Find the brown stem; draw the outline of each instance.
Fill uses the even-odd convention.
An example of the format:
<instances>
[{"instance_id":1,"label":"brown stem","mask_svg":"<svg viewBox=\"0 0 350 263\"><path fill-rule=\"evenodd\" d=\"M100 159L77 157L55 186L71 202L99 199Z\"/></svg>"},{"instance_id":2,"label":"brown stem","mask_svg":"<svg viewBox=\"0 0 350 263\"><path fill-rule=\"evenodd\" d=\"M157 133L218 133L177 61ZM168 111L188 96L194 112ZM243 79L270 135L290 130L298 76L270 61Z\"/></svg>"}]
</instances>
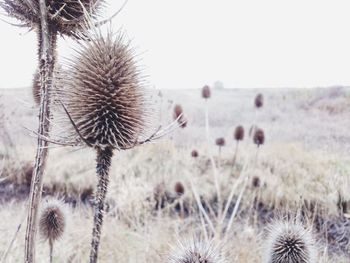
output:
<instances>
[{"instance_id":1,"label":"brown stem","mask_svg":"<svg viewBox=\"0 0 350 263\"><path fill-rule=\"evenodd\" d=\"M52 263L53 261L53 240L49 239L49 243L50 253L50 261L48 262Z\"/></svg>"},{"instance_id":2,"label":"brown stem","mask_svg":"<svg viewBox=\"0 0 350 263\"><path fill-rule=\"evenodd\" d=\"M103 216L105 205L105 201L109 179L108 179L110 164L111 166L111 159L113 154L112 149L108 148L104 149L97 149L97 164L96 168L98 179L97 192L95 198L95 206L93 228L91 245L90 256L90 263L96 263L98 256L98 250L100 241L102 224L103 222Z\"/></svg>"},{"instance_id":3,"label":"brown stem","mask_svg":"<svg viewBox=\"0 0 350 263\"><path fill-rule=\"evenodd\" d=\"M40 58L39 68L41 84L41 95L39 113L39 122L38 133L39 135L48 136L50 128L50 100L49 95L52 85L53 70L55 61L54 58L55 45L57 37L57 33L50 30L47 18L47 12L45 0L40 0L41 28L37 33L42 35L38 38L43 42L39 43L41 54L39 54ZM27 226L25 238L25 263L35 263L35 240L38 222L38 210L41 199L43 182L43 174L46 162L48 151L48 142L38 135L37 142L37 148L29 198L29 209L27 219Z\"/></svg>"}]
</instances>

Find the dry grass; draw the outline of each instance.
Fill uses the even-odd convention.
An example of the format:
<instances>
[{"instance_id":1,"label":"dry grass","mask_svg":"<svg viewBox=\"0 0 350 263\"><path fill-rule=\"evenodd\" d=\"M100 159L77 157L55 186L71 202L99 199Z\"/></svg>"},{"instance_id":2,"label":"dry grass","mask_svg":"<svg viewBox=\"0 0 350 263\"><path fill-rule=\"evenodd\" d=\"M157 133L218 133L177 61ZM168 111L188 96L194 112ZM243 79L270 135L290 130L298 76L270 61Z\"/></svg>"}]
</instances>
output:
<instances>
[{"instance_id":1,"label":"dry grass","mask_svg":"<svg viewBox=\"0 0 350 263\"><path fill-rule=\"evenodd\" d=\"M226 201L244 163L249 162L244 176L250 178L237 215L229 232L224 248L229 263L257 263L262 261L265 223L287 210L293 213L303 213L309 224L313 224L318 243L319 262L349 262L350 243L342 240L342 248L337 251L334 239L325 237L325 230L350 234L350 226L343 224L338 229L334 226L340 219L349 223L340 207L345 208L350 201L350 158L346 153L347 145L334 145L325 149L324 144L342 144L337 136L332 135L346 136L342 126L333 135L332 130L347 110L338 112L328 119L335 122L318 123L325 114L321 108L311 111L304 109L296 110L297 106L309 100L312 94L292 93L292 100L284 105L287 110L283 111L278 103L284 99L279 95L268 93L258 125L264 127L267 137L266 143L256 152L256 147L248 137L240 144L235 167L231 168L235 149L232 133L236 124L243 123L246 127L248 122L240 119L228 125L224 122L229 116L217 114L223 126L213 125L213 132L215 136L225 129L231 137L226 136L227 146L223 148L220 156L213 156L218 165L219 181L222 191L222 199ZM193 140L189 143L178 142L178 136L190 140L193 131L205 133L198 113L182 100L189 120L189 128L179 130L173 137L145 147L117 154L112 162L110 188L107 197L108 209L101 241L100 262L166 262L167 256L178 237L185 238L203 232L197 205L190 187L192 181L210 216L215 223L214 215L217 204L213 175L206 144ZM71 207L71 216L65 236L55 244L55 262L86 262L89 251L93 211L89 202L83 202L80 195L96 185L94 151L58 148L51 151L44 181L46 195L64 196ZM25 202L17 198L15 184L5 186L0 180L0 199L5 190L12 189L12 200L1 204L0 217L4 219L0 227L0 233L4 238L0 239L0 255L6 250L19 224L25 217ZM23 186L23 171L17 162L6 161L2 177ZM22 226L6 262L19 262L23 261L24 229ZM30 141L22 138L17 157L22 167L32 160L33 151ZM299 125L294 130L286 119L294 120L303 111L300 122L316 123L322 129L310 131L307 124L301 130ZM37 249L39 262L47 262L49 254L48 244L42 241ZM176 198L174 187L180 181L185 187L184 195ZM163 189L162 206L156 206L159 199L155 198L155 189ZM195 148L200 153L198 158L191 157L191 151ZM271 112L278 117L278 122L267 117ZM252 182L259 177L259 187ZM272 101L276 101L276 106L267 107ZM251 120L254 116L246 114L246 119ZM184 207L184 215L180 212L181 203ZM323 134L328 134L327 140L322 140ZM22 137L19 132L12 135ZM238 190L233 199L237 200ZM168 118L173 118L170 110ZM316 138L320 145L312 140ZM209 205L214 211L210 212ZM283 126L278 127L277 122Z\"/></svg>"}]
</instances>

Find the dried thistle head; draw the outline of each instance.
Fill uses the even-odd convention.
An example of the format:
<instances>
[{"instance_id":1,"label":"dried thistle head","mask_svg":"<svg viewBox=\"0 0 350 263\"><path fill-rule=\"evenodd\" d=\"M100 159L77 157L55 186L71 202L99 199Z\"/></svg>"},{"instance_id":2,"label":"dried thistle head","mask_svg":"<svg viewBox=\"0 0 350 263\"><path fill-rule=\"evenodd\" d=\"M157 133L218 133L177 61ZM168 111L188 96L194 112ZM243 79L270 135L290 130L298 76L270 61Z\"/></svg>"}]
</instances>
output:
<instances>
[{"instance_id":1,"label":"dried thistle head","mask_svg":"<svg viewBox=\"0 0 350 263\"><path fill-rule=\"evenodd\" d=\"M264 99L262 94L260 92L255 98L254 103L256 108L261 108L263 105Z\"/></svg>"},{"instance_id":2,"label":"dried thistle head","mask_svg":"<svg viewBox=\"0 0 350 263\"><path fill-rule=\"evenodd\" d=\"M268 233L268 238L266 244L266 250L265 261L267 263L316 263L317 250L315 246L315 242L310 230L305 228L300 223L289 220L290 221L277 221L269 226Z\"/></svg>"},{"instance_id":3,"label":"dried thistle head","mask_svg":"<svg viewBox=\"0 0 350 263\"><path fill-rule=\"evenodd\" d=\"M240 141L244 139L244 127L240 125L236 127L234 133L234 138L236 141Z\"/></svg>"},{"instance_id":4,"label":"dried thistle head","mask_svg":"<svg viewBox=\"0 0 350 263\"><path fill-rule=\"evenodd\" d=\"M227 263L221 253L220 245L216 245L212 242L207 242L196 240L188 240L182 243L178 241L178 246L174 248L168 259L168 263Z\"/></svg>"},{"instance_id":5,"label":"dried thistle head","mask_svg":"<svg viewBox=\"0 0 350 263\"><path fill-rule=\"evenodd\" d=\"M259 147L259 146L264 144L265 140L265 138L264 131L262 129L258 128L257 128L254 133L253 138L254 143Z\"/></svg>"},{"instance_id":6,"label":"dried thistle head","mask_svg":"<svg viewBox=\"0 0 350 263\"><path fill-rule=\"evenodd\" d=\"M197 150L192 150L191 155L193 158L197 158L199 155Z\"/></svg>"},{"instance_id":7,"label":"dried thistle head","mask_svg":"<svg viewBox=\"0 0 350 263\"><path fill-rule=\"evenodd\" d=\"M62 35L73 36L77 36L86 29L85 15L85 11L90 14L91 17L96 17L104 2L104 0L46 0L46 4L48 13L48 21L50 30L57 32ZM13 17L19 20L23 25L33 29L40 27L40 5L39 0L4 0L0 2L0 6L7 12L9 16Z\"/></svg>"},{"instance_id":8,"label":"dried thistle head","mask_svg":"<svg viewBox=\"0 0 350 263\"><path fill-rule=\"evenodd\" d=\"M207 85L205 85L202 89L202 96L205 100L206 99L210 98L211 94L210 87Z\"/></svg>"},{"instance_id":9,"label":"dried thistle head","mask_svg":"<svg viewBox=\"0 0 350 263\"><path fill-rule=\"evenodd\" d=\"M147 122L148 110L146 100L146 96L139 70L136 64L135 57L128 44L124 42L122 35L116 37L109 33L107 37L103 37L99 34L93 39L82 44L81 49L77 54L74 60L68 64L68 69L59 88L62 99L72 120L75 125L71 125L73 136L76 136L76 140L83 139L89 146L100 149L108 148L121 150L133 147L143 133ZM78 137L76 131L80 131Z\"/></svg>"},{"instance_id":10,"label":"dried thistle head","mask_svg":"<svg viewBox=\"0 0 350 263\"><path fill-rule=\"evenodd\" d=\"M48 200L43 206L40 214L39 225L39 230L42 237L46 240L50 240L52 242L57 240L63 236L66 226L67 215L65 206L61 201L57 200Z\"/></svg>"},{"instance_id":11,"label":"dried thistle head","mask_svg":"<svg viewBox=\"0 0 350 263\"><path fill-rule=\"evenodd\" d=\"M173 116L174 120L176 120L181 116L183 115L183 109L181 105L177 104L176 104L173 111Z\"/></svg>"},{"instance_id":12,"label":"dried thistle head","mask_svg":"<svg viewBox=\"0 0 350 263\"><path fill-rule=\"evenodd\" d=\"M177 196L181 196L185 193L185 189L184 185L180 182L176 182L175 187L174 185L174 190L177 195Z\"/></svg>"},{"instance_id":13,"label":"dried thistle head","mask_svg":"<svg viewBox=\"0 0 350 263\"><path fill-rule=\"evenodd\" d=\"M225 139L222 137L218 138L217 138L215 142L217 146L221 147L225 146Z\"/></svg>"}]
</instances>

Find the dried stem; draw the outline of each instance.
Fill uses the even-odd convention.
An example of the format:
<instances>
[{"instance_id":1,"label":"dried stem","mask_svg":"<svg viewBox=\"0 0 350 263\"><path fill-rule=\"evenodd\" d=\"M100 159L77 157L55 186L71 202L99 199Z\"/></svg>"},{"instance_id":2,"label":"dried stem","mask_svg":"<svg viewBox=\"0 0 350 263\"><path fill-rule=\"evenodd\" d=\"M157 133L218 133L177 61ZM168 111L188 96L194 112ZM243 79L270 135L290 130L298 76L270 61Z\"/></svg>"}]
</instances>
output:
<instances>
[{"instance_id":1,"label":"dried stem","mask_svg":"<svg viewBox=\"0 0 350 263\"><path fill-rule=\"evenodd\" d=\"M47 10L45 0L40 0L41 29L38 33L42 42L39 43L40 57L39 67L41 84L41 98L39 112L39 122L38 133L47 137L50 129L50 104L49 91L51 90L54 64L54 43L56 43L57 36L56 32L51 32L47 19ZM27 220L27 226L25 238L25 263L35 263L35 240L38 221L38 210L41 199L43 182L43 174L48 152L48 142L38 136L37 141L37 148L29 198L29 208Z\"/></svg>"},{"instance_id":2,"label":"dried stem","mask_svg":"<svg viewBox=\"0 0 350 263\"><path fill-rule=\"evenodd\" d=\"M52 263L53 261L53 240L49 239L49 243L50 255L50 261L48 262Z\"/></svg>"},{"instance_id":3,"label":"dried stem","mask_svg":"<svg viewBox=\"0 0 350 263\"><path fill-rule=\"evenodd\" d=\"M101 231L103 220L103 216L105 205L105 201L109 179L108 180L109 169L111 164L111 160L113 153L111 148L107 148L103 150L98 148L97 152L97 165L96 167L98 179L97 192L95 198L95 207L93 229L91 246L90 255L90 263L96 263L97 261L99 244L100 242Z\"/></svg>"}]
</instances>

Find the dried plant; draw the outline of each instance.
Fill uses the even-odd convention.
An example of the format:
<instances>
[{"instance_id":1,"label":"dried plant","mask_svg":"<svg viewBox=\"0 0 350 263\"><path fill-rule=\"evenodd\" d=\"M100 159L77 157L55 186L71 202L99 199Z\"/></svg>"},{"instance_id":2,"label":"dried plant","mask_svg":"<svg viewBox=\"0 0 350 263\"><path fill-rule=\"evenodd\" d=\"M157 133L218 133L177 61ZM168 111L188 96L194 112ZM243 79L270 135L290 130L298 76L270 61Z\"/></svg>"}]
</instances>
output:
<instances>
[{"instance_id":1,"label":"dried plant","mask_svg":"<svg viewBox=\"0 0 350 263\"><path fill-rule=\"evenodd\" d=\"M48 240L50 248L50 262L52 262L53 256L53 248L54 242L61 238L65 232L67 221L67 214L66 209L64 205L61 201L55 200L49 200L44 204L40 215L39 224L39 230L41 235L44 240Z\"/></svg>"},{"instance_id":2,"label":"dried plant","mask_svg":"<svg viewBox=\"0 0 350 263\"><path fill-rule=\"evenodd\" d=\"M264 98L262 94L260 92L255 98L254 103L256 108L260 108L263 107L264 102Z\"/></svg>"},{"instance_id":3,"label":"dried plant","mask_svg":"<svg viewBox=\"0 0 350 263\"><path fill-rule=\"evenodd\" d=\"M168 263L225 263L227 262L222 255L220 245L214 245L214 242L206 242L198 240L192 239L193 240L188 240L182 243L179 241L177 247L173 248L172 252L169 257Z\"/></svg>"},{"instance_id":4,"label":"dried plant","mask_svg":"<svg viewBox=\"0 0 350 263\"><path fill-rule=\"evenodd\" d=\"M317 251L315 245L315 241L311 233L311 230L303 227L301 223L290 221L277 221L269 226L268 233L268 238L266 242L265 251L265 263L316 263Z\"/></svg>"},{"instance_id":5,"label":"dried plant","mask_svg":"<svg viewBox=\"0 0 350 263\"><path fill-rule=\"evenodd\" d=\"M202 97L205 99L207 99L211 97L211 93L210 88L208 85L204 85L206 86L203 86L202 91Z\"/></svg>"},{"instance_id":6,"label":"dried plant","mask_svg":"<svg viewBox=\"0 0 350 263\"><path fill-rule=\"evenodd\" d=\"M178 123L181 128L185 128L187 125L187 120L185 116L184 115L183 109L181 105L177 104L176 104L173 111L173 117L176 122L176 119Z\"/></svg>"},{"instance_id":7,"label":"dried plant","mask_svg":"<svg viewBox=\"0 0 350 263\"><path fill-rule=\"evenodd\" d=\"M234 138L238 143L238 141L242 141L244 138L244 127L240 125L236 127L234 133Z\"/></svg>"},{"instance_id":8,"label":"dried plant","mask_svg":"<svg viewBox=\"0 0 350 263\"><path fill-rule=\"evenodd\" d=\"M191 155L193 158L197 158L199 155L199 154L197 150L192 150Z\"/></svg>"},{"instance_id":9,"label":"dried plant","mask_svg":"<svg viewBox=\"0 0 350 263\"><path fill-rule=\"evenodd\" d=\"M184 185L180 182L176 182L175 187L174 185L174 190L177 195L177 196L181 196L185 193L185 189Z\"/></svg>"},{"instance_id":10,"label":"dried plant","mask_svg":"<svg viewBox=\"0 0 350 263\"><path fill-rule=\"evenodd\" d=\"M57 93L62 99L62 106L70 124L67 136L61 142L66 145L84 145L94 148L97 154L96 163L96 168L98 179L97 191L95 195L95 208L90 258L90 263L97 261L105 203L109 178L109 171L114 150L126 150L164 136L172 124L164 130L159 129L149 137L145 138L149 124L150 109L146 94L142 75L138 68L134 53L129 44L125 42L121 33L116 36L110 31L105 37L97 31L91 41L82 43L80 49L77 53L74 60L68 62L67 69L62 78L62 82L58 87Z\"/></svg>"},{"instance_id":11,"label":"dried plant","mask_svg":"<svg viewBox=\"0 0 350 263\"><path fill-rule=\"evenodd\" d=\"M95 18L105 2L102 0L46 0L47 18L50 32L54 34L56 33L67 36L72 36L80 38L87 29L87 25L85 21L85 13L87 12L91 17ZM39 0L3 0L0 5L8 14L8 15L17 19L21 22L20 26L24 26L39 31L41 25L40 6Z\"/></svg>"},{"instance_id":12,"label":"dried plant","mask_svg":"<svg viewBox=\"0 0 350 263\"><path fill-rule=\"evenodd\" d=\"M225 139L223 137L219 137L221 138L217 138L215 141L215 143L219 148L219 156L221 156L221 148L225 146Z\"/></svg>"},{"instance_id":13,"label":"dried plant","mask_svg":"<svg viewBox=\"0 0 350 263\"><path fill-rule=\"evenodd\" d=\"M253 141L259 148L261 144L262 145L263 145L265 141L265 137L264 132L262 129L258 128L257 128L254 133L253 137Z\"/></svg>"}]
</instances>

